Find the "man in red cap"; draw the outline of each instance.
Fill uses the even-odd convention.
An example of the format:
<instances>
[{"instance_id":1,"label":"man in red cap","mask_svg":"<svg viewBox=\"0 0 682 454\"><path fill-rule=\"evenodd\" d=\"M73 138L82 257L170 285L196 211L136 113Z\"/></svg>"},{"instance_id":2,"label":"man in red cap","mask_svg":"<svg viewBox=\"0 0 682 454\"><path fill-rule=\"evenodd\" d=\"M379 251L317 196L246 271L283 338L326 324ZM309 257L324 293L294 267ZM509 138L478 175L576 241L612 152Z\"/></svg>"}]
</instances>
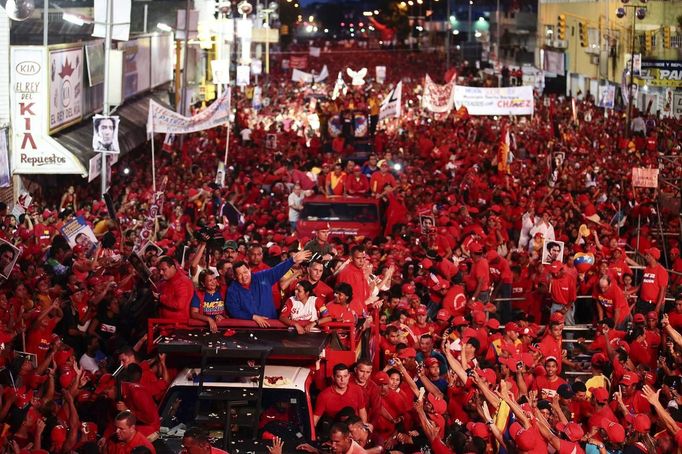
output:
<instances>
[{"instance_id":1,"label":"man in red cap","mask_svg":"<svg viewBox=\"0 0 682 454\"><path fill-rule=\"evenodd\" d=\"M657 261L660 259L660 252L658 248L652 247L644 251L644 257L647 265L644 270L640 290L639 298L635 307L635 312L642 313L647 313L654 310L659 314L663 306L668 285L669 278L667 270Z\"/></svg>"},{"instance_id":2,"label":"man in red cap","mask_svg":"<svg viewBox=\"0 0 682 454\"><path fill-rule=\"evenodd\" d=\"M352 175L347 176L345 185L346 195L351 196L364 196L368 193L369 189L369 182L366 176L363 175L361 167L358 165L353 166L353 171Z\"/></svg>"}]
</instances>

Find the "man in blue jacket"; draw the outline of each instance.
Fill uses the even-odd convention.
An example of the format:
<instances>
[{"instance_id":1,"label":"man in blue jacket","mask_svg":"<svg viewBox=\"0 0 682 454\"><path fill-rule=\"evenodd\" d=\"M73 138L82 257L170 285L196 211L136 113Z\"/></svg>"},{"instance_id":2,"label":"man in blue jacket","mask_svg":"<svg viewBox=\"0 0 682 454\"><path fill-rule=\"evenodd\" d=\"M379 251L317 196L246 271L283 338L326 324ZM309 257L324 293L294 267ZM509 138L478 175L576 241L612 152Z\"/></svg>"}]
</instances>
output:
<instances>
[{"instance_id":1,"label":"man in blue jacket","mask_svg":"<svg viewBox=\"0 0 682 454\"><path fill-rule=\"evenodd\" d=\"M258 272L252 274L248 264L242 261L237 262L233 265L235 280L230 285L227 292L227 309L232 318L247 320L254 320L260 327L265 328L270 326L268 320L279 318L272 297L272 286L281 279L288 270L294 265L310 259L312 252L305 250L298 252L292 257L269 269Z\"/></svg>"}]
</instances>

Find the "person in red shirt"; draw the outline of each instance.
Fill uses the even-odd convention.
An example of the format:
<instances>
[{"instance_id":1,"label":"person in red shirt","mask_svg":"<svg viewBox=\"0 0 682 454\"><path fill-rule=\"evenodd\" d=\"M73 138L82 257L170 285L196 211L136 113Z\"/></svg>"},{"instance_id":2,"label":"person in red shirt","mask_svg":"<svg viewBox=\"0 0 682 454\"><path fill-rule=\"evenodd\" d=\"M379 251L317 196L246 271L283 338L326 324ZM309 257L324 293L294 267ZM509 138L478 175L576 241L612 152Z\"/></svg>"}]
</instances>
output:
<instances>
[{"instance_id":1,"label":"person in red shirt","mask_svg":"<svg viewBox=\"0 0 682 454\"><path fill-rule=\"evenodd\" d=\"M605 317L613 319L617 329L623 329L630 314L630 309L627 303L624 293L609 276L605 275L600 278L592 297L596 300L597 306L598 319L601 320Z\"/></svg>"},{"instance_id":2,"label":"person in red shirt","mask_svg":"<svg viewBox=\"0 0 682 454\"><path fill-rule=\"evenodd\" d=\"M508 260L502 257L494 250L489 250L486 257L490 266L490 273L491 279L496 285L496 295L502 299L496 303L497 307L497 312L500 318L500 323L505 324L511 320L512 308L511 304L513 275Z\"/></svg>"},{"instance_id":3,"label":"person in red shirt","mask_svg":"<svg viewBox=\"0 0 682 454\"><path fill-rule=\"evenodd\" d=\"M486 303L489 301L490 277L490 270L488 262L483 256L483 247L479 242L474 242L469 245L469 249L472 259L472 266L469 274L465 279L465 288L470 297L470 302L479 301Z\"/></svg>"},{"instance_id":4,"label":"person in red shirt","mask_svg":"<svg viewBox=\"0 0 682 454\"><path fill-rule=\"evenodd\" d=\"M346 407L351 407L360 418L366 423L367 417L366 406L362 389L350 382L350 373L348 367L342 363L338 363L333 368L333 380L332 385L324 389L319 395L316 401L313 416L313 423L315 427L322 417L333 419L339 411Z\"/></svg>"},{"instance_id":5,"label":"person in red shirt","mask_svg":"<svg viewBox=\"0 0 682 454\"><path fill-rule=\"evenodd\" d=\"M326 193L328 195L342 196L345 193L347 174L343 171L341 163L337 161L334 165L333 171L327 174L325 183Z\"/></svg>"},{"instance_id":6,"label":"person in red shirt","mask_svg":"<svg viewBox=\"0 0 682 454\"><path fill-rule=\"evenodd\" d=\"M38 364L41 364L45 359L52 346L54 345L58 337L53 331L63 316L63 312L59 304L59 300L55 300L50 307L41 311L31 327L26 340L26 351L30 353L36 354Z\"/></svg>"},{"instance_id":7,"label":"person in red shirt","mask_svg":"<svg viewBox=\"0 0 682 454\"><path fill-rule=\"evenodd\" d=\"M185 432L182 441L183 451L187 454L227 454L226 451L213 447L210 443L209 434L205 429L197 427L192 427ZM281 441L276 437L273 444L272 454L276 453L274 446L279 446L279 451L281 454Z\"/></svg>"},{"instance_id":8,"label":"person in red shirt","mask_svg":"<svg viewBox=\"0 0 682 454\"><path fill-rule=\"evenodd\" d=\"M397 183L394 176L390 172L389 163L385 160L381 160L379 163L379 171L372 174L369 182L371 194L375 195L383 193L383 191L386 185L389 184L393 187L397 187Z\"/></svg>"},{"instance_id":9,"label":"person in red shirt","mask_svg":"<svg viewBox=\"0 0 682 454\"><path fill-rule=\"evenodd\" d=\"M190 305L194 292L194 288L191 280L187 277L183 271L178 270L176 263L171 257L165 256L160 259L158 268L161 275L164 280L160 290L159 301L159 317L164 318L184 321L189 318Z\"/></svg>"},{"instance_id":10,"label":"person in red shirt","mask_svg":"<svg viewBox=\"0 0 682 454\"><path fill-rule=\"evenodd\" d=\"M108 454L130 454L136 447L146 447L152 454L156 453L155 448L144 435L139 432L136 427L137 419L131 411L126 410L119 413L115 419L115 432L106 442L103 453Z\"/></svg>"},{"instance_id":11,"label":"person in red shirt","mask_svg":"<svg viewBox=\"0 0 682 454\"><path fill-rule=\"evenodd\" d=\"M370 288L365 273L365 265L366 259L365 248L360 245L355 245L351 250L351 262L340 271L337 279L337 283L348 283L352 288L352 294L351 307L357 314L362 315L365 311L365 303L370 295Z\"/></svg>"},{"instance_id":12,"label":"person in red shirt","mask_svg":"<svg viewBox=\"0 0 682 454\"><path fill-rule=\"evenodd\" d=\"M575 303L577 295L577 285L575 276L567 273L562 263L558 261L554 261L549 267L551 278L549 286L549 292L552 300L551 313L560 312L564 317L565 324L569 326L575 325L574 315L575 313Z\"/></svg>"},{"instance_id":13,"label":"person in red shirt","mask_svg":"<svg viewBox=\"0 0 682 454\"><path fill-rule=\"evenodd\" d=\"M664 267L658 263L660 256L660 252L657 248L653 247L645 250L644 258L647 264L646 268L644 269L640 291L639 299L635 307L635 312L645 314L653 310L659 313L663 306L668 285L669 278L668 273Z\"/></svg>"},{"instance_id":14,"label":"person in red shirt","mask_svg":"<svg viewBox=\"0 0 682 454\"><path fill-rule=\"evenodd\" d=\"M560 386L566 384L565 380L558 376L558 363L557 358L550 356L545 359L544 368L546 373L544 375L537 376L532 388L539 392L542 399L550 400L554 398Z\"/></svg>"},{"instance_id":15,"label":"person in red shirt","mask_svg":"<svg viewBox=\"0 0 682 454\"><path fill-rule=\"evenodd\" d=\"M640 382L639 376L634 372L626 372L620 380L620 391L616 394L615 398L610 404L611 409L615 412L621 411L623 417L634 414L643 413L649 413L650 408L648 403L641 390L636 389L636 385Z\"/></svg>"},{"instance_id":16,"label":"person in red shirt","mask_svg":"<svg viewBox=\"0 0 682 454\"><path fill-rule=\"evenodd\" d=\"M682 292L679 292L675 297L675 302L674 309L668 313L668 320L671 326L677 330L682 329Z\"/></svg>"},{"instance_id":17,"label":"person in red shirt","mask_svg":"<svg viewBox=\"0 0 682 454\"><path fill-rule=\"evenodd\" d=\"M365 401L368 422L375 424L381 412L380 387L376 381L371 379L373 367L371 361L367 359L362 359L356 362L353 374L351 376L351 383L356 385L362 390Z\"/></svg>"},{"instance_id":18,"label":"person in red shirt","mask_svg":"<svg viewBox=\"0 0 682 454\"><path fill-rule=\"evenodd\" d=\"M353 166L353 174L346 177L345 191L345 195L352 196L364 196L368 194L369 188L369 182L366 176L363 175L361 167L358 165Z\"/></svg>"}]
</instances>

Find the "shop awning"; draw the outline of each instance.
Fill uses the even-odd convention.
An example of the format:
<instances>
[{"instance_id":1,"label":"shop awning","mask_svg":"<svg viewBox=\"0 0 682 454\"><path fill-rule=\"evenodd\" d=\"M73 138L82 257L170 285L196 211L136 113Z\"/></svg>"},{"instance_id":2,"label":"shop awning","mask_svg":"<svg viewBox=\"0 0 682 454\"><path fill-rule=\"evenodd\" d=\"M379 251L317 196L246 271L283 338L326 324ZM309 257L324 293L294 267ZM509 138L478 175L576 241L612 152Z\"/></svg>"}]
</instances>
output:
<instances>
[{"instance_id":1,"label":"shop awning","mask_svg":"<svg viewBox=\"0 0 682 454\"><path fill-rule=\"evenodd\" d=\"M118 137L121 157L144 143L147 139L146 126L150 98L167 107L168 95L166 91L158 91L127 103L116 110L113 114L120 117ZM76 125L51 136L77 158L87 172L89 168L89 161L100 154L92 150L93 127L92 119L88 118Z\"/></svg>"}]
</instances>

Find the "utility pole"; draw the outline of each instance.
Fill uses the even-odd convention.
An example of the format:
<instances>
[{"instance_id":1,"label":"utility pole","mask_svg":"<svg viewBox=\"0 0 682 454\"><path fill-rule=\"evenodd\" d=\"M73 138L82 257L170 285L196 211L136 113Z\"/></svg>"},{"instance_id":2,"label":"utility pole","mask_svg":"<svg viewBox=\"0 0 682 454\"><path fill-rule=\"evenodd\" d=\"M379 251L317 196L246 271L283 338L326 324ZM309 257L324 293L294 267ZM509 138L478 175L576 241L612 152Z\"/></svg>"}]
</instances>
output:
<instances>
[{"instance_id":1,"label":"utility pole","mask_svg":"<svg viewBox=\"0 0 682 454\"><path fill-rule=\"evenodd\" d=\"M112 33L113 11L113 0L106 0L105 43L104 41L105 51L104 65L103 98L103 116L109 116L110 112L109 92L110 80L110 60ZM105 151L101 151L101 169L100 173L101 181L101 197L103 198L107 191L108 170L107 166L108 160L108 153Z\"/></svg>"}]
</instances>

